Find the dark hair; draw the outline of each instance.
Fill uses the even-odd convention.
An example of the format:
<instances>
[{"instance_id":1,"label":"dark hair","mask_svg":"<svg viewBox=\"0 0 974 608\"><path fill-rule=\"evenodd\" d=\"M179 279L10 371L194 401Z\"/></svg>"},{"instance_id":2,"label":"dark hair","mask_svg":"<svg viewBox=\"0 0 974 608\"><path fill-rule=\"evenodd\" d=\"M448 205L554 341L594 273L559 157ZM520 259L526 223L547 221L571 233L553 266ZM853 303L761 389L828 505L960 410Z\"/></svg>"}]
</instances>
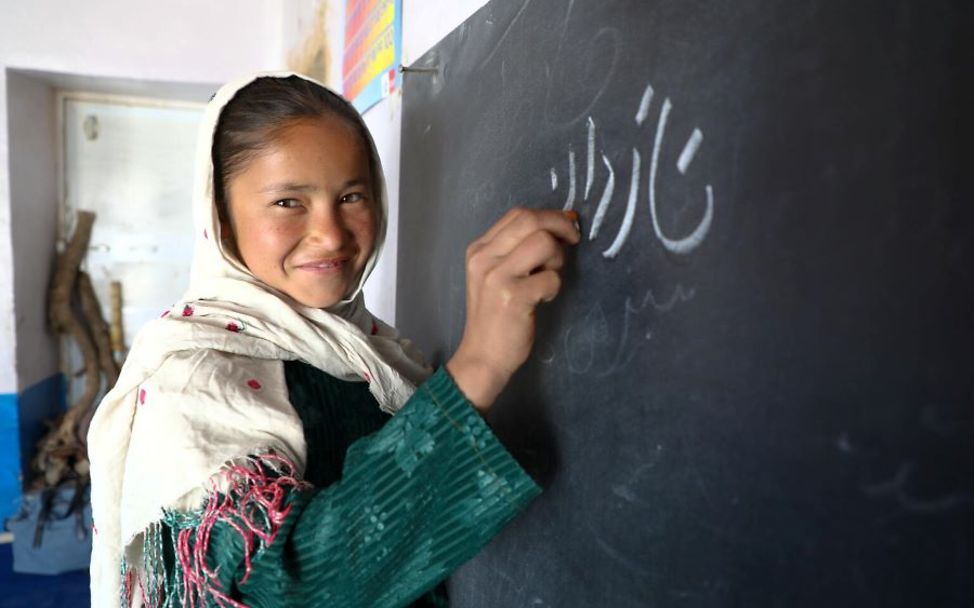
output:
<instances>
[{"instance_id":1,"label":"dark hair","mask_svg":"<svg viewBox=\"0 0 974 608\"><path fill-rule=\"evenodd\" d=\"M285 128L296 119L332 116L342 119L358 133L369 160L370 177L374 192L377 177L375 163L369 144L370 139L363 121L351 105L332 91L297 76L281 77L260 77L240 89L222 110L216 126L211 153L214 170L214 196L221 222L229 222L227 184L248 162L273 143L275 132Z\"/></svg>"}]
</instances>

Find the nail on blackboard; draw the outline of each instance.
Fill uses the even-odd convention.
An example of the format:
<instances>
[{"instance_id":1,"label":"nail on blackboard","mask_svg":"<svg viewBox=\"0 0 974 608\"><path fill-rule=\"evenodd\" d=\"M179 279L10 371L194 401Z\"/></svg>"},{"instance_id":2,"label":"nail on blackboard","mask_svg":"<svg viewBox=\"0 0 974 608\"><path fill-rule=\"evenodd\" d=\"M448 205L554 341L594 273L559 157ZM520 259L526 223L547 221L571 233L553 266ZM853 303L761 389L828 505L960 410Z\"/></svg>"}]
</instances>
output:
<instances>
[{"instance_id":1,"label":"nail on blackboard","mask_svg":"<svg viewBox=\"0 0 974 608\"><path fill-rule=\"evenodd\" d=\"M403 65L400 65L399 68L400 73L410 72L421 73L433 73L438 71L438 68L434 67L411 67Z\"/></svg>"}]
</instances>

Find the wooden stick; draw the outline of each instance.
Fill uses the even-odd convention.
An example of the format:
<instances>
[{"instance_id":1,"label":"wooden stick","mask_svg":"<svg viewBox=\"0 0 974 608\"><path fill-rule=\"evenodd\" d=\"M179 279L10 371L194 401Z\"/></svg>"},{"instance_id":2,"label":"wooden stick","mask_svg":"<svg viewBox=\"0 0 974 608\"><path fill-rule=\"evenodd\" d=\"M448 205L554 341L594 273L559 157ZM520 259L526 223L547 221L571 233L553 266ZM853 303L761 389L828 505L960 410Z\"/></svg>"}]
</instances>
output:
<instances>
[{"instance_id":1,"label":"wooden stick","mask_svg":"<svg viewBox=\"0 0 974 608\"><path fill-rule=\"evenodd\" d=\"M77 216L77 224L74 234L63 252L58 256L55 271L49 292L48 309L50 324L53 331L59 334L68 332L71 316L71 294L81 262L86 254L90 240L92 228L95 218L95 214L88 211L78 211Z\"/></svg>"},{"instance_id":2,"label":"wooden stick","mask_svg":"<svg viewBox=\"0 0 974 608\"><path fill-rule=\"evenodd\" d=\"M42 475L42 484L51 487L58 485L85 458L84 449L76 434L78 423L91 406L101 386L101 370L98 351L78 313L73 309L71 295L77 281L80 265L87 251L96 214L85 211L78 211L76 230L64 251L58 258L51 286L49 290L48 313L52 330L59 334L69 334L76 342L82 354L85 365L85 391L42 439L37 446L37 452L32 461L33 470ZM87 470L87 466L82 463L81 470Z\"/></svg>"},{"instance_id":3,"label":"wooden stick","mask_svg":"<svg viewBox=\"0 0 974 608\"><path fill-rule=\"evenodd\" d=\"M77 283L82 311L97 351L97 359L100 367L106 378L108 387L113 386L118 379L119 369L112 355L112 346L110 338L109 327L103 316L100 304L91 282L90 276L86 272L80 271L78 275Z\"/></svg>"}]
</instances>

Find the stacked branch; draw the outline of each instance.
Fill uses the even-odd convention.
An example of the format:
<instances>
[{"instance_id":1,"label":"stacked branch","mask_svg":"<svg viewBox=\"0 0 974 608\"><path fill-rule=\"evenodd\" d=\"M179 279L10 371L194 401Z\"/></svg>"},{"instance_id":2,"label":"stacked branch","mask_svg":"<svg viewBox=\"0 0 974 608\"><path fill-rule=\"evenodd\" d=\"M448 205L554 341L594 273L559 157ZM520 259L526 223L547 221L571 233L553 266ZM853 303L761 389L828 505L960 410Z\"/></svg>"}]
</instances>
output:
<instances>
[{"instance_id":1,"label":"stacked branch","mask_svg":"<svg viewBox=\"0 0 974 608\"><path fill-rule=\"evenodd\" d=\"M53 332L70 336L77 345L83 358L84 391L38 443L32 466L39 486L54 487L71 478L86 479L89 470L84 435L104 375L109 389L118 378L119 368L112 355L108 326L104 319L89 277L79 269L89 245L95 214L80 210L75 231L65 250L58 257L48 299L48 316Z\"/></svg>"}]
</instances>

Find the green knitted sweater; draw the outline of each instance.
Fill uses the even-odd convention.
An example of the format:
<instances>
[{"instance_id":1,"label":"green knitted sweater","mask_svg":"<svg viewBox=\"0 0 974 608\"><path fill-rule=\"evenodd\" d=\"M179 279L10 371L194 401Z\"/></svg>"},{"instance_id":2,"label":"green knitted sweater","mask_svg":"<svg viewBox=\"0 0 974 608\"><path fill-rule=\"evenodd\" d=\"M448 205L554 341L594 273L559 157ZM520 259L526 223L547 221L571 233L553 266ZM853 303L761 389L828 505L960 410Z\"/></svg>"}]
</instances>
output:
<instances>
[{"instance_id":1,"label":"green knitted sweater","mask_svg":"<svg viewBox=\"0 0 974 608\"><path fill-rule=\"evenodd\" d=\"M214 583L229 599L251 608L445 606L443 579L480 549L541 490L501 445L443 368L421 385L397 415L390 417L380 411L365 382L344 382L301 362L284 363L290 401L302 420L307 446L307 465L304 478L311 488L289 490L284 503L291 508L271 541L248 551L234 521L219 521L211 528L205 559ZM168 519L160 538L166 571L165 595L159 605L178 605L181 576L173 548L179 529L192 525ZM212 597L204 597L205 606L233 605Z\"/></svg>"}]
</instances>

